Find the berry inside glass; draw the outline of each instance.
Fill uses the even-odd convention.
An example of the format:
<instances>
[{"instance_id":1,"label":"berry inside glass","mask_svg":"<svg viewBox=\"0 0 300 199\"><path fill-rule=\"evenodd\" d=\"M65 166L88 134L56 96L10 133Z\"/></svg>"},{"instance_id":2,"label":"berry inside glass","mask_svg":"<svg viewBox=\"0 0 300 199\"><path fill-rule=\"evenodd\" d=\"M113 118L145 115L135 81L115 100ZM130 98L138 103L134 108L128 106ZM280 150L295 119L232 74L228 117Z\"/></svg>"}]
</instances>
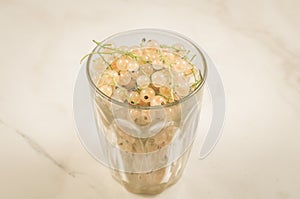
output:
<instances>
[{"instance_id":1,"label":"berry inside glass","mask_svg":"<svg viewBox=\"0 0 300 199\"><path fill-rule=\"evenodd\" d=\"M151 29L144 29L120 33L101 42L93 41L97 47L91 52L86 55L82 59L88 58L87 63L88 78L90 82L95 109L95 116L99 129L99 136L103 144L102 149L105 153L114 178L128 190L134 193L149 194L157 194L176 182L181 176L188 158L196 134L201 106L203 87L206 76L206 63L203 55L197 46L183 36L168 31Z\"/></svg>"}]
</instances>

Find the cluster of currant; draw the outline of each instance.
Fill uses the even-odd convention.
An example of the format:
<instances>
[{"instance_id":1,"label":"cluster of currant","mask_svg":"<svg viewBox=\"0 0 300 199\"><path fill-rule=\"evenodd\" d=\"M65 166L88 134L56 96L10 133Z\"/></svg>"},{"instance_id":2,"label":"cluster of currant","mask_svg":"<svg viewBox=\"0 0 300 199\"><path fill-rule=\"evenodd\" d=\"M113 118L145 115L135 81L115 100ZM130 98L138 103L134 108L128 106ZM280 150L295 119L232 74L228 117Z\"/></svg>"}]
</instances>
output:
<instances>
[{"instance_id":1,"label":"cluster of currant","mask_svg":"<svg viewBox=\"0 0 300 199\"><path fill-rule=\"evenodd\" d=\"M198 69L192 64L193 56L190 59L189 52L179 44L173 46L159 45L156 41L143 39L141 45L130 47L122 46L117 48L112 44L104 44L94 41L98 46L98 51L87 54L83 59L92 54L96 54L100 57L94 60L94 67L101 72L97 84L98 89L107 96L119 101L133 105L148 106L156 106L174 102L186 96L196 88L201 81L201 75Z\"/></svg>"}]
</instances>

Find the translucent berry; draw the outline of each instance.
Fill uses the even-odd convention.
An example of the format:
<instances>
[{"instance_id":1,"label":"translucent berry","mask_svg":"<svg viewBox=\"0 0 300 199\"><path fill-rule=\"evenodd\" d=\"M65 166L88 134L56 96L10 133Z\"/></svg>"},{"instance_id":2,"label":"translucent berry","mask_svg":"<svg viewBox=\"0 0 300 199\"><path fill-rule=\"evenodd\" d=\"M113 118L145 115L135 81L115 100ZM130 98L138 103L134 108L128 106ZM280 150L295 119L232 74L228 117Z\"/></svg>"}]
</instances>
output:
<instances>
[{"instance_id":1,"label":"translucent berry","mask_svg":"<svg viewBox=\"0 0 300 199\"><path fill-rule=\"evenodd\" d=\"M142 72L141 73L138 69L137 71L131 71L131 75L132 79L136 80L138 76L143 75Z\"/></svg>"},{"instance_id":2,"label":"translucent berry","mask_svg":"<svg viewBox=\"0 0 300 199\"><path fill-rule=\"evenodd\" d=\"M141 66L140 69L141 72L144 73L149 76L153 73L153 68L151 64L145 64Z\"/></svg>"},{"instance_id":3,"label":"translucent berry","mask_svg":"<svg viewBox=\"0 0 300 199\"><path fill-rule=\"evenodd\" d=\"M118 81L119 80L119 76L117 72L114 70L106 70L105 73L107 75L113 79L114 81Z\"/></svg>"},{"instance_id":4,"label":"translucent berry","mask_svg":"<svg viewBox=\"0 0 300 199\"><path fill-rule=\"evenodd\" d=\"M99 87L103 86L104 85L114 85L114 83L112 79L112 78L107 75L103 74L99 79L97 85Z\"/></svg>"},{"instance_id":5,"label":"translucent berry","mask_svg":"<svg viewBox=\"0 0 300 199\"><path fill-rule=\"evenodd\" d=\"M148 85L150 84L150 78L148 76L144 75L139 75L141 76L138 76L136 80L137 84L140 88L144 88L149 86Z\"/></svg>"},{"instance_id":6,"label":"translucent berry","mask_svg":"<svg viewBox=\"0 0 300 199\"><path fill-rule=\"evenodd\" d=\"M135 80L131 78L131 81L124 87L129 91L131 91L136 89L136 81Z\"/></svg>"},{"instance_id":7,"label":"translucent berry","mask_svg":"<svg viewBox=\"0 0 300 199\"><path fill-rule=\"evenodd\" d=\"M107 96L110 97L112 94L112 87L108 85L104 85L100 87L99 90Z\"/></svg>"},{"instance_id":8,"label":"translucent berry","mask_svg":"<svg viewBox=\"0 0 300 199\"><path fill-rule=\"evenodd\" d=\"M138 47L136 49L132 49L131 51L134 55L138 56L142 56L143 55L143 51Z\"/></svg>"},{"instance_id":9,"label":"translucent berry","mask_svg":"<svg viewBox=\"0 0 300 199\"><path fill-rule=\"evenodd\" d=\"M189 94L190 88L188 84L186 83L182 83L184 84L177 84L174 89L177 95L181 97L187 96Z\"/></svg>"},{"instance_id":10,"label":"translucent berry","mask_svg":"<svg viewBox=\"0 0 300 199\"><path fill-rule=\"evenodd\" d=\"M158 70L160 70L164 68L164 66L161 61L154 60L152 63L152 65L153 69Z\"/></svg>"},{"instance_id":11,"label":"translucent berry","mask_svg":"<svg viewBox=\"0 0 300 199\"><path fill-rule=\"evenodd\" d=\"M144 61L149 62L150 61L150 57L146 54L146 55L141 56L141 59Z\"/></svg>"},{"instance_id":12,"label":"translucent berry","mask_svg":"<svg viewBox=\"0 0 300 199\"><path fill-rule=\"evenodd\" d=\"M168 102L167 101L164 97L157 95L155 96L151 99L150 104L152 106L164 105Z\"/></svg>"},{"instance_id":13,"label":"translucent berry","mask_svg":"<svg viewBox=\"0 0 300 199\"><path fill-rule=\"evenodd\" d=\"M148 42L147 40L146 46L149 47L159 47L159 45L157 41L153 40L149 40Z\"/></svg>"},{"instance_id":14,"label":"translucent berry","mask_svg":"<svg viewBox=\"0 0 300 199\"><path fill-rule=\"evenodd\" d=\"M129 112L129 114L131 118L137 125L144 126L151 123L152 122L151 115L149 110L143 110L131 109Z\"/></svg>"},{"instance_id":15,"label":"translucent berry","mask_svg":"<svg viewBox=\"0 0 300 199\"><path fill-rule=\"evenodd\" d=\"M99 87L100 86L105 85L114 85L115 82L118 81L119 77L117 72L113 70L106 70L102 75L98 82Z\"/></svg>"},{"instance_id":16,"label":"translucent berry","mask_svg":"<svg viewBox=\"0 0 300 199\"><path fill-rule=\"evenodd\" d=\"M183 59L179 58L181 59L177 59L175 63L174 65L173 63L173 69L178 72L183 72L189 69L189 65L187 61Z\"/></svg>"},{"instance_id":17,"label":"translucent berry","mask_svg":"<svg viewBox=\"0 0 300 199\"><path fill-rule=\"evenodd\" d=\"M113 93L111 97L116 100L121 102L125 102L127 98L128 94L127 95L127 91L126 89L116 88Z\"/></svg>"},{"instance_id":18,"label":"translucent berry","mask_svg":"<svg viewBox=\"0 0 300 199\"><path fill-rule=\"evenodd\" d=\"M143 89L142 89L140 93L140 97L141 101L146 102L146 103L150 102L155 95L155 91L151 88L147 87Z\"/></svg>"},{"instance_id":19,"label":"translucent berry","mask_svg":"<svg viewBox=\"0 0 300 199\"><path fill-rule=\"evenodd\" d=\"M175 55L172 53L168 52L164 52L163 54L168 63L173 63L175 59Z\"/></svg>"},{"instance_id":20,"label":"translucent berry","mask_svg":"<svg viewBox=\"0 0 300 199\"><path fill-rule=\"evenodd\" d=\"M93 61L94 62L93 65L93 69L97 70L100 74L104 72L107 67L107 66L103 60L101 59L103 58L100 58Z\"/></svg>"},{"instance_id":21,"label":"translucent berry","mask_svg":"<svg viewBox=\"0 0 300 199\"><path fill-rule=\"evenodd\" d=\"M159 88L159 94L160 94L165 97L167 98L171 98L171 92L170 88L162 86L162 87Z\"/></svg>"},{"instance_id":22,"label":"translucent berry","mask_svg":"<svg viewBox=\"0 0 300 199\"><path fill-rule=\"evenodd\" d=\"M151 52L151 54L149 54L149 56L153 63L153 60L159 60L160 56L160 55L155 52Z\"/></svg>"},{"instance_id":23,"label":"translucent berry","mask_svg":"<svg viewBox=\"0 0 300 199\"><path fill-rule=\"evenodd\" d=\"M158 71L154 72L151 76L151 79L152 83L155 87L168 86L169 82L169 76L168 71L162 70L164 71Z\"/></svg>"},{"instance_id":24,"label":"translucent berry","mask_svg":"<svg viewBox=\"0 0 300 199\"><path fill-rule=\"evenodd\" d=\"M173 137L174 139L174 134L178 128L174 126L169 126L165 128L160 132L153 137L146 140L148 141L145 143L145 147L148 153L149 152L150 152L158 150L169 144L172 140Z\"/></svg>"},{"instance_id":25,"label":"translucent berry","mask_svg":"<svg viewBox=\"0 0 300 199\"><path fill-rule=\"evenodd\" d=\"M138 92L134 91L132 92L130 92L129 95L129 100L128 100L130 104L135 105L139 104L140 100L140 94Z\"/></svg>"},{"instance_id":26,"label":"translucent berry","mask_svg":"<svg viewBox=\"0 0 300 199\"><path fill-rule=\"evenodd\" d=\"M126 85L130 83L131 79L131 73L127 71L121 71L120 74L118 83L121 85Z\"/></svg>"},{"instance_id":27,"label":"translucent berry","mask_svg":"<svg viewBox=\"0 0 300 199\"><path fill-rule=\"evenodd\" d=\"M139 68L139 64L135 61L130 61L127 65L128 72L129 71L137 71Z\"/></svg>"},{"instance_id":28,"label":"translucent berry","mask_svg":"<svg viewBox=\"0 0 300 199\"><path fill-rule=\"evenodd\" d=\"M129 61L129 60L125 58L119 58L116 62L116 67L120 70L124 70L124 71L128 69L127 63L128 65Z\"/></svg>"}]
</instances>

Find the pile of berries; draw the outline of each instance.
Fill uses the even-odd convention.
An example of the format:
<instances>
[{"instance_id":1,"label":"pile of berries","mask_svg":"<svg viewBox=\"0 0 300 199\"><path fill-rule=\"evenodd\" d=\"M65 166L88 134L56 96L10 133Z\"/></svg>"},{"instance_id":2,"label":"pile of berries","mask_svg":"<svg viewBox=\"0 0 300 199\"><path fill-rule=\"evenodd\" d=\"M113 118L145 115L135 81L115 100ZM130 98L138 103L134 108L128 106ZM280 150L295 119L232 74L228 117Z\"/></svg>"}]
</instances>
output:
<instances>
[{"instance_id":1,"label":"pile of berries","mask_svg":"<svg viewBox=\"0 0 300 199\"><path fill-rule=\"evenodd\" d=\"M115 100L133 105L146 106L155 106L164 105L178 100L188 95L198 86L201 81L201 75L198 69L192 64L192 61L189 57L189 52L180 45L169 46L159 45L155 40L150 40L146 43L144 39L143 45L130 47L122 46L117 48L112 44L104 44L94 41L99 47L98 51L91 54L98 54L99 58L94 60L94 67L101 72L98 79L97 86L101 92Z\"/></svg>"}]
</instances>

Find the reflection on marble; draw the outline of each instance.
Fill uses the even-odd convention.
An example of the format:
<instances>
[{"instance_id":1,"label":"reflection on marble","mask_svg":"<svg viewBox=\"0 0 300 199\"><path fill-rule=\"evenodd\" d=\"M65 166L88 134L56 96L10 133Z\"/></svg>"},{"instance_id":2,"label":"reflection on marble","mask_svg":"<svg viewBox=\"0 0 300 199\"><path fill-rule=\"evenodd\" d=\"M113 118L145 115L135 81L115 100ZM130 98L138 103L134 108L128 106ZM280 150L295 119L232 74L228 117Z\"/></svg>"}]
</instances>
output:
<instances>
[{"instance_id":1,"label":"reflection on marble","mask_svg":"<svg viewBox=\"0 0 300 199\"><path fill-rule=\"evenodd\" d=\"M175 30L191 38L202 46L215 61L223 78L227 100L227 113L223 136L212 154L206 160L198 160L200 146L210 119L210 100L207 95L199 129L200 133L183 177L178 183L154 198L272 198L276 199L299 198L300 172L299 140L300 120L300 17L299 13L300 1L292 0L266 0L258 1L214 0L210 1L198 0L135 1L137 0L89 1L10 1L1 0L0 5L0 44L1 63L0 70L0 198L11 199L25 199L42 198L46 199L85 198L144 198L127 192L112 179L107 169L91 158L81 145L75 132L72 111L72 94L81 56L93 47L92 39L100 40L116 32L135 28L152 27Z\"/></svg>"}]
</instances>

